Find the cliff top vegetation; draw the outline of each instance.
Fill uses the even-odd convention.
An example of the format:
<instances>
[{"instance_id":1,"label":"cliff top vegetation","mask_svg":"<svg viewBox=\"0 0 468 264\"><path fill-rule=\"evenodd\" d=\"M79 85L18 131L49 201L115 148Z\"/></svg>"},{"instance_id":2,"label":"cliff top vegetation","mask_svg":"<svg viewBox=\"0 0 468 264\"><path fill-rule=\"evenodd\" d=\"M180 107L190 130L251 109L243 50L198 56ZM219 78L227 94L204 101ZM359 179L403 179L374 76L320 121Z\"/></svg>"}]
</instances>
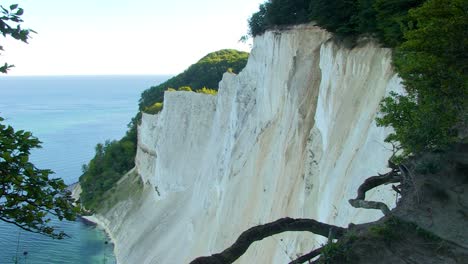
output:
<instances>
[{"instance_id":1,"label":"cliff top vegetation","mask_svg":"<svg viewBox=\"0 0 468 264\"><path fill-rule=\"evenodd\" d=\"M229 70L236 73L240 72L246 65L249 53L230 49L226 49L211 53L205 56L182 73L172 78L161 84L152 87L144 91L141 96L139 106L141 111L157 102L163 102L164 91L171 87L174 88L188 86L195 90L201 89L205 87L216 90L218 89L218 84L225 72Z\"/></svg>"},{"instance_id":2,"label":"cliff top vegetation","mask_svg":"<svg viewBox=\"0 0 468 264\"><path fill-rule=\"evenodd\" d=\"M402 78L407 94L399 95L394 93L384 99L381 105L381 116L377 119L379 126L392 126L396 131L389 135L386 141L394 145L399 154L396 159L401 159L421 152L442 149L455 142L466 140L468 96L468 57L466 49L468 45L468 0L359 0L355 1L345 0L270 0L260 5L259 10L249 18L249 35L254 36L263 34L266 30L282 26L314 21L320 26L334 33L337 39L347 39L352 42L361 36L372 36L385 46L395 49L393 60L395 69Z\"/></svg>"}]
</instances>

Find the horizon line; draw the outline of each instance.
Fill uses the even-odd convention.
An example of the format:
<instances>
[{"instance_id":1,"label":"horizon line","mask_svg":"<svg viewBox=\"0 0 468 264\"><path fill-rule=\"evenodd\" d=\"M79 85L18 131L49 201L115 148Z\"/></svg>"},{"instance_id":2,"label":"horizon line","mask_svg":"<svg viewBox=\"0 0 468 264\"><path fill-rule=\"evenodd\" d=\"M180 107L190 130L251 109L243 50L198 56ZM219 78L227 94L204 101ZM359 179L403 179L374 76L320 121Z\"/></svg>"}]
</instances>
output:
<instances>
[{"instance_id":1,"label":"horizon line","mask_svg":"<svg viewBox=\"0 0 468 264\"><path fill-rule=\"evenodd\" d=\"M140 76L174 76L177 74L162 73L158 74L154 73L149 73L147 74L55 74L41 75L37 74L37 75L33 74L29 75L20 75L2 74L1 73L0 78L4 78L4 77L8 78L13 77L111 77L116 76L114 77L122 76L126 76L130 77L135 76L135 77Z\"/></svg>"}]
</instances>

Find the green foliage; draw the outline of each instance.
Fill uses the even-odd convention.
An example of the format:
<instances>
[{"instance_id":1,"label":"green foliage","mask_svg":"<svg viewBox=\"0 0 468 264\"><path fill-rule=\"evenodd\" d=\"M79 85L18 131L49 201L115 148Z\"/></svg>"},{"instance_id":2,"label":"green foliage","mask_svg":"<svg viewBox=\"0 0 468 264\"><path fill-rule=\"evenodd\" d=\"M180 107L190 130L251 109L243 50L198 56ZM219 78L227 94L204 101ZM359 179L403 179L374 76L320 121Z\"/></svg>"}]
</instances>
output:
<instances>
[{"instance_id":1,"label":"green foliage","mask_svg":"<svg viewBox=\"0 0 468 264\"><path fill-rule=\"evenodd\" d=\"M379 38L382 42L388 46L395 46L403 41L403 34L402 27L407 23L407 13L409 9L419 6L425 0L270 0L260 5L259 11L253 14L249 20L249 35L253 36L260 35L268 29L283 25L290 25L303 23L314 21L320 26L337 35L343 37L355 37L361 34L368 34Z\"/></svg>"},{"instance_id":2,"label":"green foliage","mask_svg":"<svg viewBox=\"0 0 468 264\"><path fill-rule=\"evenodd\" d=\"M435 174L439 172L443 169L443 165L447 163L447 161L441 157L441 156L436 153L433 153L425 155L423 157L419 158L415 164L415 168L414 169L415 173L424 175Z\"/></svg>"},{"instance_id":3,"label":"green foliage","mask_svg":"<svg viewBox=\"0 0 468 264\"><path fill-rule=\"evenodd\" d=\"M361 34L377 37L384 45L395 48L394 57L395 69L402 78L407 94L401 95L393 93L381 102L381 115L377 120L378 125L394 127L394 132L385 140L396 146L401 152L393 161L401 160L410 155L443 148L465 136L460 133L466 127L468 114L467 108L468 100L467 54L466 49L468 45L468 1L464 0L313 0L304 1L283 0L270 0L260 5L259 11L249 19L250 34L254 36L262 33L267 29L286 24L293 24L304 20L295 16L302 13L308 5L308 21L316 21L319 25L340 36L351 37L351 41Z\"/></svg>"},{"instance_id":4,"label":"green foliage","mask_svg":"<svg viewBox=\"0 0 468 264\"><path fill-rule=\"evenodd\" d=\"M391 217L384 222L380 224L372 226L369 230L370 235L374 237L382 239L384 242L389 243L403 239L406 236L411 233L415 234L423 239L428 242L433 242L437 243L443 240L433 233L424 229L420 227L416 224L411 222L407 222L395 217Z\"/></svg>"},{"instance_id":5,"label":"green foliage","mask_svg":"<svg viewBox=\"0 0 468 264\"><path fill-rule=\"evenodd\" d=\"M22 130L16 132L11 126L0 124L0 220L17 226L27 231L42 234L53 238L62 239L66 234L62 231L58 233L50 223L50 215L54 216L61 221L65 219L74 221L79 210L79 206L75 206L68 190L62 179L52 179L48 177L54 172L50 170L38 169L33 163L29 162L30 149L40 148L40 141L30 133ZM23 29L21 26L24 10L14 3L8 9L0 5L0 33L5 37L9 36L26 43L34 31L30 29ZM0 73L5 73L14 66L4 63L0 68ZM0 52L4 47L0 45ZM0 116L0 123L4 120Z\"/></svg>"},{"instance_id":6,"label":"green foliage","mask_svg":"<svg viewBox=\"0 0 468 264\"><path fill-rule=\"evenodd\" d=\"M386 142L394 144L401 152L397 157L400 159L415 154L442 148L457 140L457 133L454 127L457 122L455 112L446 111L450 106L451 102L438 102L436 98L433 102L418 102L415 95L406 95L408 96L398 95L393 93L382 101L380 110L383 116L376 119L379 126L390 126L394 128L394 132L387 136Z\"/></svg>"},{"instance_id":7,"label":"green foliage","mask_svg":"<svg viewBox=\"0 0 468 264\"><path fill-rule=\"evenodd\" d=\"M409 19L408 28L404 35L405 41L395 50L394 63L397 71L403 79L403 83L408 94L404 96L393 94L382 102L382 110L383 116L377 120L379 125L386 126L391 126L396 130L386 140L399 145L403 150L403 156L444 148L448 145L458 140L460 132L467 123L468 84L466 47L468 43L468 21L466 17L468 10L468 2L464 0L430 0L420 7L409 11Z\"/></svg>"},{"instance_id":8,"label":"green foliage","mask_svg":"<svg viewBox=\"0 0 468 264\"><path fill-rule=\"evenodd\" d=\"M336 243L330 242L323 247L321 253L318 263L326 264L331 263L348 263L352 260L351 254L349 250L348 245L346 245L340 241Z\"/></svg>"},{"instance_id":9,"label":"green foliage","mask_svg":"<svg viewBox=\"0 0 468 264\"><path fill-rule=\"evenodd\" d=\"M101 199L106 191L110 190L121 177L134 166L134 159L136 151L136 145L131 137L131 133L127 133L127 136L119 141L107 141L103 144L97 144L95 149L96 153L94 157L88 164L83 166L83 174L81 175L79 180L83 190L80 198L82 203L86 209L93 211L99 208Z\"/></svg>"},{"instance_id":10,"label":"green foliage","mask_svg":"<svg viewBox=\"0 0 468 264\"><path fill-rule=\"evenodd\" d=\"M163 110L163 102L157 102L152 105L144 108L143 112L150 114L156 114ZM217 90L213 89L209 89L205 87L202 88L195 91L198 93L208 94L211 95L215 95L217 94ZM193 92L192 88L188 86L184 86L180 87L176 90L173 88L169 88L165 91L171 92L175 91L180 91Z\"/></svg>"},{"instance_id":11,"label":"green foliage","mask_svg":"<svg viewBox=\"0 0 468 264\"><path fill-rule=\"evenodd\" d=\"M259 7L259 11L253 14L248 20L249 30L248 35L255 36L263 34L271 25L269 25L267 19L266 21L266 16L268 12L268 8L269 2L268 2L261 4ZM246 39L246 36L243 36L244 39Z\"/></svg>"},{"instance_id":12,"label":"green foliage","mask_svg":"<svg viewBox=\"0 0 468 264\"><path fill-rule=\"evenodd\" d=\"M35 31L28 29L24 29L20 26L23 21L21 17L25 11L21 8L19 8L17 4L9 5L9 9L5 8L0 5L0 33L5 37L9 36L21 41L27 43L30 37L30 33L35 33ZM8 63L4 63L4 65L0 66L0 72L5 73L15 65L9 65ZM4 51L3 46L0 45L0 51Z\"/></svg>"},{"instance_id":13,"label":"green foliage","mask_svg":"<svg viewBox=\"0 0 468 264\"><path fill-rule=\"evenodd\" d=\"M309 0L271 0L264 3L259 6L259 11L253 14L248 20L249 28L249 35L254 36L262 34L266 30L278 26L291 25L309 22L308 16Z\"/></svg>"},{"instance_id":14,"label":"green foliage","mask_svg":"<svg viewBox=\"0 0 468 264\"><path fill-rule=\"evenodd\" d=\"M196 90L197 93L201 93L211 95L217 95L218 91L214 89L211 89L204 87L201 89Z\"/></svg>"},{"instance_id":15,"label":"green foliage","mask_svg":"<svg viewBox=\"0 0 468 264\"><path fill-rule=\"evenodd\" d=\"M377 12L375 8L374 3L378 0L357 0L357 11L351 19L355 26L355 31L360 33L364 33L375 34L377 31L377 25L376 18Z\"/></svg>"},{"instance_id":16,"label":"green foliage","mask_svg":"<svg viewBox=\"0 0 468 264\"><path fill-rule=\"evenodd\" d=\"M355 20L351 18L358 12L357 8L356 1L352 0L314 0L310 2L310 18L326 29L339 35L351 35L355 34L355 30L356 26L354 21Z\"/></svg>"},{"instance_id":17,"label":"green foliage","mask_svg":"<svg viewBox=\"0 0 468 264\"><path fill-rule=\"evenodd\" d=\"M50 214L61 220L74 220L79 209L73 205L74 200L72 199L68 190L62 179L52 179L48 177L53 173L51 170L38 169L29 159L31 149L40 148L40 141L30 133L22 130L16 131L11 127L0 123L0 220L17 226L28 231L45 235L55 238L62 239L66 234L62 232L58 232L50 224ZM0 122L4 120L0 116Z\"/></svg>"},{"instance_id":18,"label":"green foliage","mask_svg":"<svg viewBox=\"0 0 468 264\"><path fill-rule=\"evenodd\" d=\"M140 199L143 189L143 183L141 178L139 174L136 170L134 170L120 180L110 189L104 193L102 198L99 204L99 212L105 212L113 208L117 204L122 201L129 201L129 199L136 202Z\"/></svg>"},{"instance_id":19,"label":"green foliage","mask_svg":"<svg viewBox=\"0 0 468 264\"><path fill-rule=\"evenodd\" d=\"M178 90L179 91L185 91L192 92L192 88L189 86L181 86L183 87L179 87Z\"/></svg>"},{"instance_id":20,"label":"green foliage","mask_svg":"<svg viewBox=\"0 0 468 264\"><path fill-rule=\"evenodd\" d=\"M205 87L213 87L217 91L218 84L221 79L223 74L230 68L235 72L240 72L246 65L248 57L248 53L234 50L222 50L208 54L196 63L192 65L182 73L157 86L154 86L143 92L139 104L140 110L143 110L157 102L164 102L164 92L170 87L177 87L188 86L195 90Z\"/></svg>"},{"instance_id":21,"label":"green foliage","mask_svg":"<svg viewBox=\"0 0 468 264\"><path fill-rule=\"evenodd\" d=\"M376 12L376 24L377 28L376 33L380 40L386 45L390 47L394 47L398 45L403 42L403 30L408 23L408 10L419 6L426 0L376 0L374 4L374 8Z\"/></svg>"},{"instance_id":22,"label":"green foliage","mask_svg":"<svg viewBox=\"0 0 468 264\"><path fill-rule=\"evenodd\" d=\"M357 6L356 1L352 0L269 0L259 6L259 11L253 14L248 21L249 27L249 35L254 36L262 34L268 29L284 25L293 25L312 21L316 21L321 26L332 32L345 35L353 34L355 30L353 16L357 11Z\"/></svg>"},{"instance_id":23,"label":"green foliage","mask_svg":"<svg viewBox=\"0 0 468 264\"><path fill-rule=\"evenodd\" d=\"M156 114L160 112L163 108L163 103L161 102L157 102L151 106L144 109L144 112L150 114Z\"/></svg>"},{"instance_id":24,"label":"green foliage","mask_svg":"<svg viewBox=\"0 0 468 264\"><path fill-rule=\"evenodd\" d=\"M402 234L399 229L403 227L403 222L396 218L390 218L383 223L378 225L372 226L369 230L369 231L372 236L380 238L387 243L391 243L392 241L399 240L403 237Z\"/></svg>"}]
</instances>

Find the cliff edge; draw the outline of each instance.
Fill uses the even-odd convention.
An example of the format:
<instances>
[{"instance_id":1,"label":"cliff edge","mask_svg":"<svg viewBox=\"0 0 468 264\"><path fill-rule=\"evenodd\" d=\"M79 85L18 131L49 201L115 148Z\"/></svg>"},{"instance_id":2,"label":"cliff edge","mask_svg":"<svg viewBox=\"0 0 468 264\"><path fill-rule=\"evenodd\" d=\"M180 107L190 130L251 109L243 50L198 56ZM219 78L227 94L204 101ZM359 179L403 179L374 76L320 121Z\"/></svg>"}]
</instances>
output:
<instances>
[{"instance_id":1,"label":"cliff edge","mask_svg":"<svg viewBox=\"0 0 468 264\"><path fill-rule=\"evenodd\" d=\"M382 143L390 131L376 126L375 121L381 99L390 91L400 91L401 84L391 65L391 51L367 40L351 50L336 43L328 32L312 25L302 25L281 31L269 31L255 39L254 46L245 69L237 75L226 73L219 85L219 94L215 96L185 92L166 92L163 111L156 115L143 114L139 131L136 169L121 179L104 209L98 216L111 234L116 245L115 252L119 263L187 263L196 257L218 252L232 244L240 233L250 227L288 216L314 219L339 226L376 220L382 216L382 212L352 208L348 203L364 179L379 172L384 172L393 148ZM323 240L309 234L285 234L264 239L260 245L254 244L237 263L285 263L321 244ZM368 194L369 198L395 206L395 193L389 187L378 189Z\"/></svg>"}]
</instances>

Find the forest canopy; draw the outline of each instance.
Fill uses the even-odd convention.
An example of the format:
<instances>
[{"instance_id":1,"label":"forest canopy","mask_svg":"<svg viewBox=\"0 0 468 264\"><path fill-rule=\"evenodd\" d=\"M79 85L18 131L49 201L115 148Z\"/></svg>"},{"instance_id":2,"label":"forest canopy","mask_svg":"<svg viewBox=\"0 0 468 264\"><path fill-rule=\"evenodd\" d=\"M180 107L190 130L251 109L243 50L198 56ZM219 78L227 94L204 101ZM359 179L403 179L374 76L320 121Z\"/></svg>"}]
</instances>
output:
<instances>
[{"instance_id":1,"label":"forest canopy","mask_svg":"<svg viewBox=\"0 0 468 264\"><path fill-rule=\"evenodd\" d=\"M266 30L280 26L284 26L310 22L315 21L317 24L341 37L353 37L363 34L371 35L377 38L383 43L388 46L394 46L403 40L402 26L408 23L407 16L408 10L419 6L426 1L422 0L270 0L260 5L259 11L253 14L249 20L249 34L252 36L263 34Z\"/></svg>"}]
</instances>

